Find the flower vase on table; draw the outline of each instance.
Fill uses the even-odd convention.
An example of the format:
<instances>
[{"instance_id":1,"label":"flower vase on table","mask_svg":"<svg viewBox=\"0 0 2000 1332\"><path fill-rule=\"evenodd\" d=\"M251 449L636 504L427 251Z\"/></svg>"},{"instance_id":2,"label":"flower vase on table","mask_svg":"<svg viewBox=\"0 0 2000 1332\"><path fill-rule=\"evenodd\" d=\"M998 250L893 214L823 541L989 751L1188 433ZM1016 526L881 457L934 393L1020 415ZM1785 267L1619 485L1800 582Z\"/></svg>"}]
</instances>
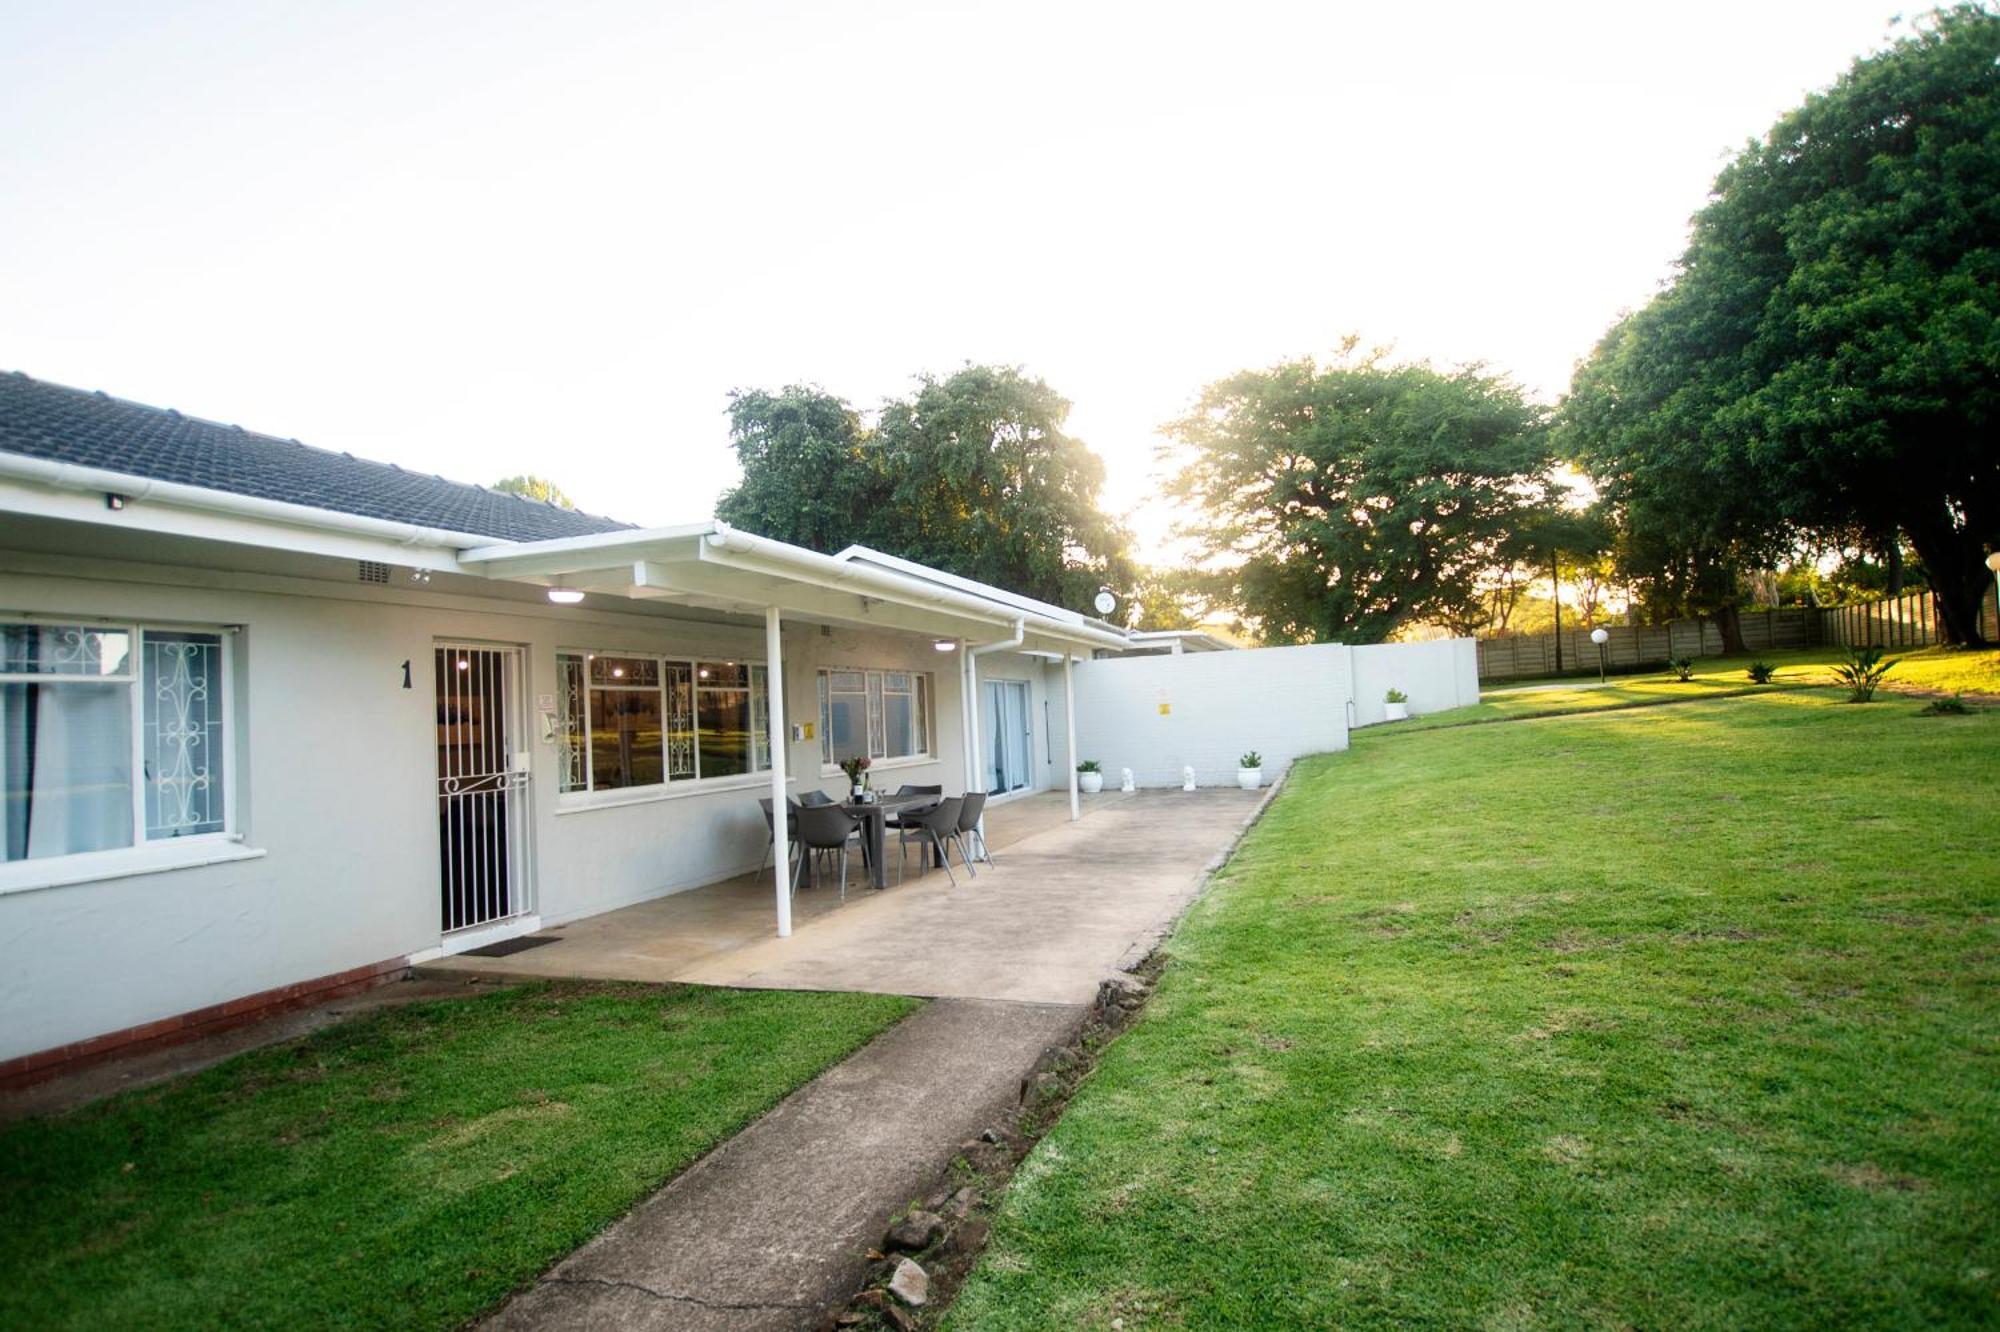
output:
<instances>
[{"instance_id":1,"label":"flower vase on table","mask_svg":"<svg viewBox=\"0 0 2000 1332\"><path fill-rule=\"evenodd\" d=\"M866 773L870 765L870 759L864 755L842 760L839 765L849 780L851 791L851 798L854 803L866 803L868 796L868 781Z\"/></svg>"}]
</instances>

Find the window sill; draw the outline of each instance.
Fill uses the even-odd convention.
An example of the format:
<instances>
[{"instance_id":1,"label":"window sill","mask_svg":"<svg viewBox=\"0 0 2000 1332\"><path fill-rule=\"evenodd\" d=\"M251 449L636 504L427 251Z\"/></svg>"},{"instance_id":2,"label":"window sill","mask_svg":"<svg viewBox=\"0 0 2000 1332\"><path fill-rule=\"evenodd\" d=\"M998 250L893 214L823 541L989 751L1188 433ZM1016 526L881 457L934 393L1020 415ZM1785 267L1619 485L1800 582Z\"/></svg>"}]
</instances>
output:
<instances>
[{"instance_id":1,"label":"window sill","mask_svg":"<svg viewBox=\"0 0 2000 1332\"><path fill-rule=\"evenodd\" d=\"M934 765L940 761L936 756L927 754L890 759L874 760L866 771L871 775L880 772ZM821 778L838 778L846 776L839 766L822 763L820 773Z\"/></svg>"},{"instance_id":2,"label":"window sill","mask_svg":"<svg viewBox=\"0 0 2000 1332\"><path fill-rule=\"evenodd\" d=\"M600 792L559 793L554 813L557 817L585 812L751 790L769 790L770 774L766 772L734 777L639 788L630 788ZM788 778L788 784L796 783L796 777Z\"/></svg>"},{"instance_id":3,"label":"window sill","mask_svg":"<svg viewBox=\"0 0 2000 1332\"><path fill-rule=\"evenodd\" d=\"M248 846L230 837L212 836L176 840L144 846L0 864L0 895L24 892L262 858L267 854L266 849Z\"/></svg>"}]
</instances>

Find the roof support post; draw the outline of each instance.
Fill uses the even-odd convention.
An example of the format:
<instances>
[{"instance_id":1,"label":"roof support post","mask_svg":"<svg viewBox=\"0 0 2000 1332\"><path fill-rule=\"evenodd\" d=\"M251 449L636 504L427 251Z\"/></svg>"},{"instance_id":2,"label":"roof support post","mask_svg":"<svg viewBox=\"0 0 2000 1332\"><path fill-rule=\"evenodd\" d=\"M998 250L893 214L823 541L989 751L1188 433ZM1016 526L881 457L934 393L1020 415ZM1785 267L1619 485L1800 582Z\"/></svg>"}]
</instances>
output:
<instances>
[{"instance_id":1,"label":"roof support post","mask_svg":"<svg viewBox=\"0 0 2000 1332\"><path fill-rule=\"evenodd\" d=\"M1072 654L1066 650L1063 655L1063 679L1066 716L1066 740L1070 818L1072 822L1080 820L1080 805L1076 716L1073 686Z\"/></svg>"},{"instance_id":2,"label":"roof support post","mask_svg":"<svg viewBox=\"0 0 2000 1332\"><path fill-rule=\"evenodd\" d=\"M791 907L791 869L788 806L788 732L785 714L780 612L777 606L766 606L765 614L767 705L771 763L772 830L777 936L786 939L792 934Z\"/></svg>"}]
</instances>

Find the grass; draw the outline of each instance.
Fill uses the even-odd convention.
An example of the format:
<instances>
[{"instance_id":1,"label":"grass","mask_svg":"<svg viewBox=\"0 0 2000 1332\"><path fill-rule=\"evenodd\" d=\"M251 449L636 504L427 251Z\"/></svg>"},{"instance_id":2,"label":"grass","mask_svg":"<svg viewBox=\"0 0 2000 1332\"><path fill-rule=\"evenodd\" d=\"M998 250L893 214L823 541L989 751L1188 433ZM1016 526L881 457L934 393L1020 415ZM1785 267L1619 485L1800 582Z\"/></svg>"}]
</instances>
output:
<instances>
[{"instance_id":1,"label":"grass","mask_svg":"<svg viewBox=\"0 0 2000 1332\"><path fill-rule=\"evenodd\" d=\"M1977 1325L2000 1317L2000 1004L2000 714L1926 718L1911 699L1849 707L1824 690L1799 690L1542 722L1358 738L1349 753L1307 761L1171 940L1172 961L1145 1016L1105 1057L1003 1200L989 1249L948 1319L953 1329L1407 1326L1803 1327Z\"/></svg>"},{"instance_id":2,"label":"grass","mask_svg":"<svg viewBox=\"0 0 2000 1332\"><path fill-rule=\"evenodd\" d=\"M1693 679L1682 683L1671 670L1611 677L1608 683L1482 681L1483 701L1478 705L1432 713L1390 726L1390 730L1404 733L1473 723L1647 706L1835 683L1832 669L1847 655L1839 648L1696 659ZM1898 663L1883 686L1883 695L1891 701L1896 693L1958 693L2000 697L2000 650L1972 650L1932 647L1888 652ZM1753 685L1747 674L1747 666L1758 659L1777 667L1771 684Z\"/></svg>"},{"instance_id":3,"label":"grass","mask_svg":"<svg viewBox=\"0 0 2000 1332\"><path fill-rule=\"evenodd\" d=\"M21 1122L0 1133L0 1326L27 1328L454 1327L490 1307L814 1074L858 1047L916 1005L896 997L556 983L382 1011L291 1044L256 1052L160 1088L129 1093L64 1116Z\"/></svg>"}]
</instances>

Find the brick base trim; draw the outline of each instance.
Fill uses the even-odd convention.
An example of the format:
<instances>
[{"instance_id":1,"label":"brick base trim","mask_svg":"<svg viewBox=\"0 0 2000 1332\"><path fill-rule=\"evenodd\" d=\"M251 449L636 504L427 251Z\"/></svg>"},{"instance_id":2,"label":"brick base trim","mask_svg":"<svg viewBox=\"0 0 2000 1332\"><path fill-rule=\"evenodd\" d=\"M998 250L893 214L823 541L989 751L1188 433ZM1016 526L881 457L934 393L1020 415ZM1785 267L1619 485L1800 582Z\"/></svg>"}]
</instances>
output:
<instances>
[{"instance_id":1,"label":"brick base trim","mask_svg":"<svg viewBox=\"0 0 2000 1332\"><path fill-rule=\"evenodd\" d=\"M219 1004L115 1031L0 1062L0 1091L14 1090L107 1061L190 1041L252 1023L268 1016L351 995L409 974L410 960L404 956L251 994Z\"/></svg>"}]
</instances>

